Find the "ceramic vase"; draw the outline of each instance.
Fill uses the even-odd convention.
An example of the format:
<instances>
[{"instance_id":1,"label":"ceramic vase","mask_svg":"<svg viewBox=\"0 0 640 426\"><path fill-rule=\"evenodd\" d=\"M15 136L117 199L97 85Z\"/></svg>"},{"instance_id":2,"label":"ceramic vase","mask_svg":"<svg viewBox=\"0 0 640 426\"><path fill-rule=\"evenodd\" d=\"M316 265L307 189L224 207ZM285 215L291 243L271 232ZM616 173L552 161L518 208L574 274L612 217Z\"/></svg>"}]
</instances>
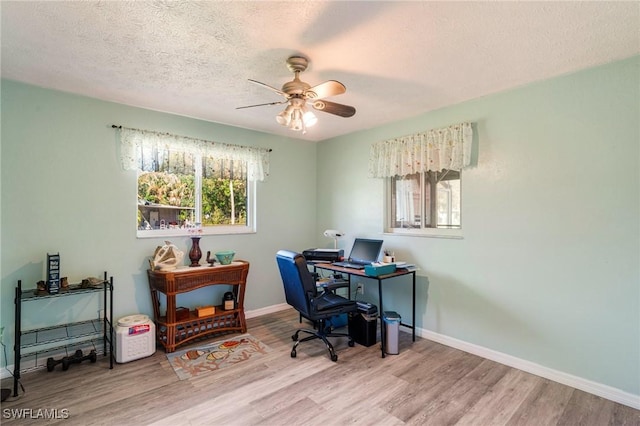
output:
<instances>
[{"instance_id":1,"label":"ceramic vase","mask_svg":"<svg viewBox=\"0 0 640 426\"><path fill-rule=\"evenodd\" d=\"M199 262L202 256L202 253L199 244L200 237L191 237L192 242L192 246L189 252L189 258L191 261L190 267L197 267L201 266Z\"/></svg>"}]
</instances>

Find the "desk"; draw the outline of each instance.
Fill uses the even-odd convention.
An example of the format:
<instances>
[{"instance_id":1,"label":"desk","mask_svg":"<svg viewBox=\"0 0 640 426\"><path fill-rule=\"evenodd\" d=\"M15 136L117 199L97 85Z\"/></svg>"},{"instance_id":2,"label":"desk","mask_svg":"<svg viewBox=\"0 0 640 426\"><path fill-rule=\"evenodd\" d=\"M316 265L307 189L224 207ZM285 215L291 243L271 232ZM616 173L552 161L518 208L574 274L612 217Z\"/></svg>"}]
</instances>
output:
<instances>
[{"instance_id":1,"label":"desk","mask_svg":"<svg viewBox=\"0 0 640 426\"><path fill-rule=\"evenodd\" d=\"M382 318L384 313L383 306L383 301L382 282L387 279L407 275L412 275L412 321L411 325L401 322L400 325L412 329L412 338L415 343L415 293L416 285L415 270L398 269L393 273L375 277L366 275L364 270L353 269L334 265L330 263L317 263L313 265L316 268L342 273L347 275L350 289L351 276L356 276L370 279L377 280L378 284L380 321L381 327L381 350L383 359L385 356L384 348L385 338L385 329Z\"/></svg>"},{"instance_id":2,"label":"desk","mask_svg":"<svg viewBox=\"0 0 640 426\"><path fill-rule=\"evenodd\" d=\"M246 333L247 329L243 304L247 277L249 268L249 261L235 260L229 265L204 266L189 268L182 268L170 271L162 271L148 270L148 276L153 308L157 339L164 347L167 352L173 352L178 345L209 335L224 332L234 331ZM176 295L212 285L231 285L236 303L235 310L224 310L222 305L216 305L214 314L199 317L194 310L190 310L188 317L180 320L176 319ZM165 315L161 315L158 293L166 294L167 305ZM213 303L203 302L202 305L214 305Z\"/></svg>"}]
</instances>

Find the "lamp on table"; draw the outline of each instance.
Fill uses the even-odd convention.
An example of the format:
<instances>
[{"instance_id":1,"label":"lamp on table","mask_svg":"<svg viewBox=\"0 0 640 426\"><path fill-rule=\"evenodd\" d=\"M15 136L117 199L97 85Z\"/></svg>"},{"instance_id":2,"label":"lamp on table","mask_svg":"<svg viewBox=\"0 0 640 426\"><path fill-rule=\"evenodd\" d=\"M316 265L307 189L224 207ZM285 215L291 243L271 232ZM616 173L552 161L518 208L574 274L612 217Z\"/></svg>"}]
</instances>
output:
<instances>
[{"instance_id":1,"label":"lamp on table","mask_svg":"<svg viewBox=\"0 0 640 426\"><path fill-rule=\"evenodd\" d=\"M338 238L344 236L345 234L344 232L336 230L329 229L324 231L324 236L329 238L333 238L334 240L334 249L337 249L337 244Z\"/></svg>"}]
</instances>

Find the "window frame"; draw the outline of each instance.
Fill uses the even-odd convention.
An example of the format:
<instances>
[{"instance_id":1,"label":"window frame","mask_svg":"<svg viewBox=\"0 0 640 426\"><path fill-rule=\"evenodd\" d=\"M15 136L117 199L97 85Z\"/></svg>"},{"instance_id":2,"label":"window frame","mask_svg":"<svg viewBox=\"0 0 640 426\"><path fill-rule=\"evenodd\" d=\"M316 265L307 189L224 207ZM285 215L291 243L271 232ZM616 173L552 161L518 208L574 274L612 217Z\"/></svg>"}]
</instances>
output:
<instances>
[{"instance_id":1,"label":"window frame","mask_svg":"<svg viewBox=\"0 0 640 426\"><path fill-rule=\"evenodd\" d=\"M432 201L428 206L426 196L427 186L426 184L428 180L425 176L428 172L420 172L420 205L421 213L420 228L401 228L392 226L395 220L393 213L394 194L393 185L393 177L384 178L384 213L383 217L384 223L384 234L389 235L396 235L422 237L449 238L459 239L463 238L462 216L460 222L460 227L455 228L441 227L425 227L427 213L426 209L430 209L431 220L438 219L433 217L434 211L437 211L437 198L431 197ZM462 193L463 189L462 180L462 172L460 171L459 179L460 181L460 210L462 210ZM437 189L432 185L428 185L432 193L437 193Z\"/></svg>"},{"instance_id":2,"label":"window frame","mask_svg":"<svg viewBox=\"0 0 640 426\"><path fill-rule=\"evenodd\" d=\"M198 236L217 235L226 235L249 234L256 233L256 224L257 216L256 212L257 198L257 185L255 180L246 179L246 185L247 199L246 206L247 210L246 215L247 224L243 225L216 225L202 226L197 234ZM186 228L181 228L173 229L169 228L161 229L141 230L136 228L136 238L158 238L188 236L189 237L194 236L193 230ZM202 213L202 155L196 154L194 175L194 183L196 187L195 201L196 217L201 217ZM136 196L135 200L136 212L136 217L135 221L137 224L138 196L138 181L140 174L145 172L139 169L136 174Z\"/></svg>"}]
</instances>

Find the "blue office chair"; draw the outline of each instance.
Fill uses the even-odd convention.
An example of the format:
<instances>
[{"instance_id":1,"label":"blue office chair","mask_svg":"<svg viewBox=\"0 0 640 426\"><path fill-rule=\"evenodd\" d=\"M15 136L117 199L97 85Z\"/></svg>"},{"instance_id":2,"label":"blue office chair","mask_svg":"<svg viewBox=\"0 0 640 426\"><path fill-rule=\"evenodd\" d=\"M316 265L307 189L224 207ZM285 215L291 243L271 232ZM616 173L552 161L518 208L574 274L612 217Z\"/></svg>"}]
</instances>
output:
<instances>
[{"instance_id":1,"label":"blue office chair","mask_svg":"<svg viewBox=\"0 0 640 426\"><path fill-rule=\"evenodd\" d=\"M349 337L348 344L350 348L354 346L353 338L346 333L333 333L327 325L327 320L334 316L350 312L356 311L357 307L356 302L338 295L327 289L321 293L317 292L316 282L308 268L305 258L302 254L286 250L279 250L276 259L283 282L287 303L297 310L301 315L316 324L316 330L304 329L298 329L292 337L295 342L291 352L291 357L295 358L297 354L296 347L302 342L314 339L320 339L325 343L332 361L337 361L338 357L332 344L328 341L327 337ZM298 339L300 331L311 335L302 339Z\"/></svg>"}]
</instances>

